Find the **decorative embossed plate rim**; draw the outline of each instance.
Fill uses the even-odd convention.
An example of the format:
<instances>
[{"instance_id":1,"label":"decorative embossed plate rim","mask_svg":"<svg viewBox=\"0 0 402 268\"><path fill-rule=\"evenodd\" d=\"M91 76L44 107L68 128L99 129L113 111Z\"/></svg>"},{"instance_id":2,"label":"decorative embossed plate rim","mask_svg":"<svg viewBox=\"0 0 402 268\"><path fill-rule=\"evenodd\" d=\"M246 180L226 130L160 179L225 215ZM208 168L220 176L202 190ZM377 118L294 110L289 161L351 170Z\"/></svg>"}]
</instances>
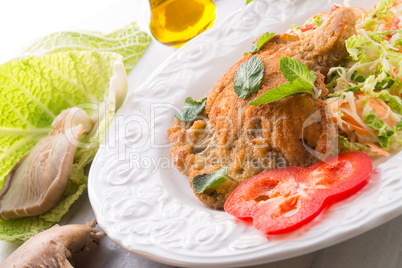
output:
<instances>
[{"instance_id":1,"label":"decorative embossed plate rim","mask_svg":"<svg viewBox=\"0 0 402 268\"><path fill-rule=\"evenodd\" d=\"M370 183L356 195L333 206L311 223L299 230L290 234L265 238L251 226L232 217L221 211L214 211L203 206L194 196L185 177L175 169L168 157L169 148L166 131L173 121L173 117L187 96L202 98L221 75L247 51L256 37L265 32L284 32L293 23L300 24L314 13L330 10L331 1L309 0L257 0L234 13L221 24L202 34L185 45L160 66L140 88L130 95L112 123L105 139L94 160L90 171L88 189L90 200L99 224L112 240L129 251L150 259L172 265L199 267L210 265L216 267L254 265L289 258L323 248L345 240L371 229L401 214L402 210L402 152L385 161L379 158L373 162L376 168ZM377 1L360 1L352 1L355 6L369 7Z\"/></svg>"}]
</instances>

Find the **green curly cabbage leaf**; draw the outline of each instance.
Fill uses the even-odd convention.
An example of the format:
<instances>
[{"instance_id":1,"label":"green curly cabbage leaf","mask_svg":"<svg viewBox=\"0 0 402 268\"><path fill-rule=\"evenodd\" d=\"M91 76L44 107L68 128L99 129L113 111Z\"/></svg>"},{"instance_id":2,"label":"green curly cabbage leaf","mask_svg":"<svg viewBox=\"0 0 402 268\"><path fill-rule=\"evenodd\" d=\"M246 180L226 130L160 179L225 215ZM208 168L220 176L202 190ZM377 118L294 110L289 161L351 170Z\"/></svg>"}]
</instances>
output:
<instances>
[{"instance_id":1,"label":"green curly cabbage leaf","mask_svg":"<svg viewBox=\"0 0 402 268\"><path fill-rule=\"evenodd\" d=\"M56 224L86 188L87 178L84 173L84 167L93 159L107 126L124 99L127 87L127 78L122 56L116 53L92 51L69 51L39 56L34 56L13 60L0 66L0 131L0 187L3 186L6 176L17 162L32 149L35 144L42 138L48 135L53 121L62 110L72 107L78 107L84 109L96 123L92 132L81 139L83 146L78 147L67 186L60 201L49 211L42 215L17 219L0 220L0 239L13 242L23 242L40 231Z\"/></svg>"}]
</instances>

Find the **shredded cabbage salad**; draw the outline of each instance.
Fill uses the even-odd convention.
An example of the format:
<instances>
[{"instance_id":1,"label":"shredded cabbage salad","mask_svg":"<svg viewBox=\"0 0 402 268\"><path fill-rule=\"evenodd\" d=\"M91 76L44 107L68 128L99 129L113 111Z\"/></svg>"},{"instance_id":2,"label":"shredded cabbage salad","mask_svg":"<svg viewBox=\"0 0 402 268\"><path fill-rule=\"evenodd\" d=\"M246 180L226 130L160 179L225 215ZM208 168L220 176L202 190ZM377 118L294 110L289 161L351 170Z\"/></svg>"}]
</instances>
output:
<instances>
[{"instance_id":1,"label":"shredded cabbage salad","mask_svg":"<svg viewBox=\"0 0 402 268\"><path fill-rule=\"evenodd\" d=\"M402 142L402 13L402 0L387 0L381 2L369 12L359 8L354 8L357 20L356 28L357 34L346 40L346 47L349 55L341 65L330 69L327 79L327 87L330 93L325 100L329 111L338 127L339 147L339 152L348 151L363 151L373 155L383 155L388 156L391 151L400 149ZM324 22L331 13L321 13L311 18L301 27L292 26L290 32L294 34L303 35L306 31L313 30ZM333 9L340 8L334 5Z\"/></svg>"}]
</instances>

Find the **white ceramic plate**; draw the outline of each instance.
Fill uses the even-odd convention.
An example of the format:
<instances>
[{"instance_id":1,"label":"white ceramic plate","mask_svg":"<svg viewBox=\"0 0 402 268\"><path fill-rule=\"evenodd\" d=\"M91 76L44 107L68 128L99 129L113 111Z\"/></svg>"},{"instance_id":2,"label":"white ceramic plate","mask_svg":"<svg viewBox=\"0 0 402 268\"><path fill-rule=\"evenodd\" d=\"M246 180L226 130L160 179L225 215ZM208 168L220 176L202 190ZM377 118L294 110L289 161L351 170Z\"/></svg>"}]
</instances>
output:
<instances>
[{"instance_id":1,"label":"white ceramic plate","mask_svg":"<svg viewBox=\"0 0 402 268\"><path fill-rule=\"evenodd\" d=\"M300 25L314 13L329 11L333 3L320 0L268 0L264 1L256 0L230 16L224 22L196 38L181 48L162 65L135 93L130 95L112 123L104 143L97 154L91 168L88 187L90 200L99 224L112 240L129 251L150 259L172 265L199 267L210 265L214 267L251 265L275 261L300 255L332 245L367 231L401 214L402 210L402 154L397 154L383 163L375 162L376 169L370 183L356 195L335 205L302 229L287 235L275 236L267 239L251 226L236 220L225 212L212 210L202 205L194 196L188 184L188 179L176 170L169 158L169 146L166 131L172 123L178 107L182 107L185 98L191 96L197 99L205 96L219 77L247 51L256 37L265 32L283 33L294 23ZM355 6L371 7L374 1L350 1Z\"/></svg>"}]
</instances>

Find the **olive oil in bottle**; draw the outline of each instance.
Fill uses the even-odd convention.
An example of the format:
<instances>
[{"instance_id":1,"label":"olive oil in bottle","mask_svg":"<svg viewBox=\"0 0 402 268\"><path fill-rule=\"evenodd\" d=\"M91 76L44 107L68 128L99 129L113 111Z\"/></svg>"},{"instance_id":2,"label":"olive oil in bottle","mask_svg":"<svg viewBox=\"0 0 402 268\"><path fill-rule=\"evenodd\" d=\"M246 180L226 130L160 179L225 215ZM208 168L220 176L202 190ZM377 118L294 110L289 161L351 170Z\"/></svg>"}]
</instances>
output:
<instances>
[{"instance_id":1,"label":"olive oil in bottle","mask_svg":"<svg viewBox=\"0 0 402 268\"><path fill-rule=\"evenodd\" d=\"M149 0L151 10L150 29L155 38L162 43L170 46L179 47L195 36L212 26L216 16L215 6L212 0Z\"/></svg>"}]
</instances>

